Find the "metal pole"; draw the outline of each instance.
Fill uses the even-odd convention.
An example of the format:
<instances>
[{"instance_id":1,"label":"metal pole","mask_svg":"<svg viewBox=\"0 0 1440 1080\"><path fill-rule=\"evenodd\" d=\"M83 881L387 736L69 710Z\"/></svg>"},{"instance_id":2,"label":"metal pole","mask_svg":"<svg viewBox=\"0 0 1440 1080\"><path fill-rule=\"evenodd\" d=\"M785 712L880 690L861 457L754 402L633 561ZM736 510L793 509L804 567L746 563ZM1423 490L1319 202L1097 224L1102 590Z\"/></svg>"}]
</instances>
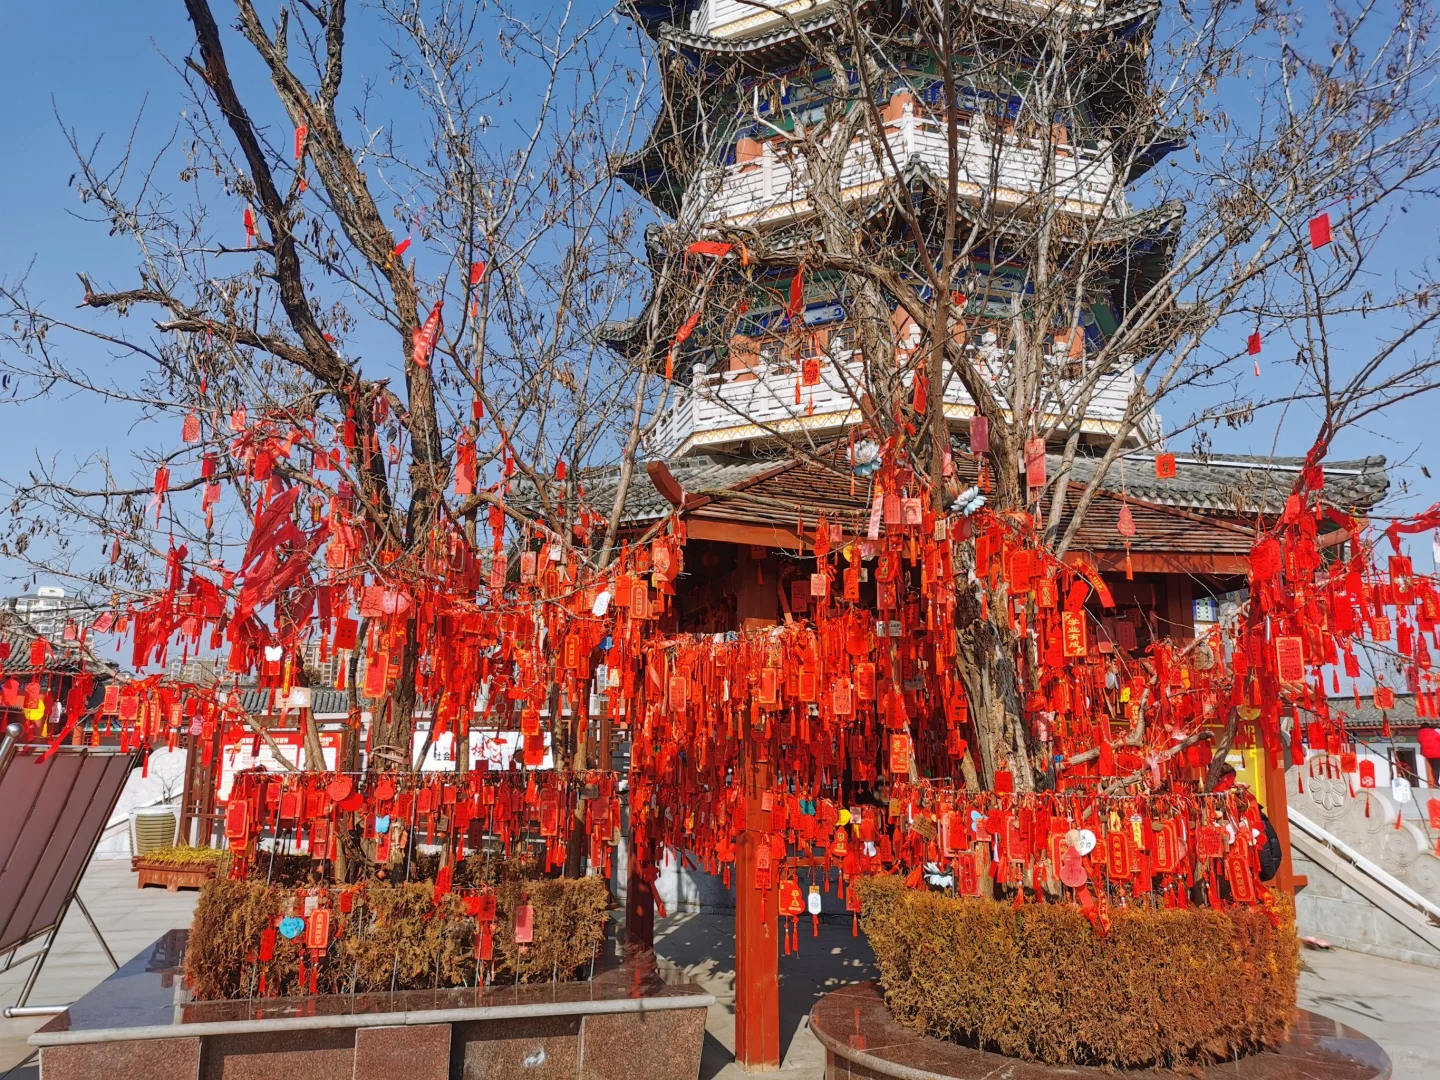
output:
<instances>
[{"instance_id":1,"label":"metal pole","mask_svg":"<svg viewBox=\"0 0 1440 1080\"><path fill-rule=\"evenodd\" d=\"M74 902L79 908L112 965L113 969L118 971L119 965L84 902L77 892L74 898Z\"/></svg>"},{"instance_id":2,"label":"metal pole","mask_svg":"<svg viewBox=\"0 0 1440 1080\"><path fill-rule=\"evenodd\" d=\"M51 929L33 967L28 975L15 1007L25 1007L37 981L40 972L59 931L61 919L57 919L55 926Z\"/></svg>"},{"instance_id":3,"label":"metal pole","mask_svg":"<svg viewBox=\"0 0 1440 1080\"><path fill-rule=\"evenodd\" d=\"M18 749L23 733L23 725L17 721L13 721L6 725L3 736L0 740L0 774L6 770Z\"/></svg>"}]
</instances>

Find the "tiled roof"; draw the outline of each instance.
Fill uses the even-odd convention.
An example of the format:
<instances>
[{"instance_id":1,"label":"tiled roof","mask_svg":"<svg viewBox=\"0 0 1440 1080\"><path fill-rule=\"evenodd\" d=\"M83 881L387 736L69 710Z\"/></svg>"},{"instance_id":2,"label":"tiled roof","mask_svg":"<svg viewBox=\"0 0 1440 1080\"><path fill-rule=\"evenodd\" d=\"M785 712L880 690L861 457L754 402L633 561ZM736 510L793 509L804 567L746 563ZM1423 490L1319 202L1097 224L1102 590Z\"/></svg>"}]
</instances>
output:
<instances>
[{"instance_id":1,"label":"tiled roof","mask_svg":"<svg viewBox=\"0 0 1440 1080\"><path fill-rule=\"evenodd\" d=\"M1135 498L1162 505L1246 515L1280 513L1304 463L1304 458L1215 454L1200 458L1176 455L1176 478L1169 480L1156 479L1153 453L1126 455L1123 481L1127 492ZM1326 500L1342 508L1368 509L1385 496L1389 483L1383 455L1354 460L1323 462ZM1076 459L1074 474L1076 482L1089 482L1098 460L1084 457ZM1122 480L1118 464L1110 467L1105 484L1106 489L1119 491ZM1052 476L1059 460L1051 455Z\"/></svg>"},{"instance_id":2,"label":"tiled roof","mask_svg":"<svg viewBox=\"0 0 1440 1080\"><path fill-rule=\"evenodd\" d=\"M349 707L349 692L326 688L311 688L311 710L313 715L347 715ZM279 697L279 689L249 688L241 690L241 703L246 713L253 716L278 715L282 710L276 707L275 702Z\"/></svg>"},{"instance_id":3,"label":"tiled roof","mask_svg":"<svg viewBox=\"0 0 1440 1080\"><path fill-rule=\"evenodd\" d=\"M1246 524L1258 513L1278 514L1291 490L1304 459L1214 455L1205 459L1177 457L1175 479L1161 481L1154 476L1154 454L1130 454L1110 467L1101 490L1116 497L1124 488L1140 533L1131 546L1143 546L1148 536L1165 536L1165 551L1186 543L1187 519L1142 504L1240 520ZM836 444L834 467L779 456L757 457L703 453L677 458L666 465L687 493L746 488L745 497L717 499L698 512L707 517L728 517L735 513L746 519L793 525L798 510L811 520L821 511L833 518L846 512L860 514L867 506L867 483L860 481L853 496L842 444ZM1335 505L1365 509L1380 501L1389 486L1383 456L1329 463L1325 467L1326 495ZM653 520L671 512L671 504L656 490L643 469L637 466L622 521L627 524ZM616 471L606 470L584 480L588 503L602 514L608 514ZM1108 536L1118 518L1120 498L1096 500L1084 528ZM1099 459L1078 455L1072 469L1072 484L1086 484L1095 474ZM962 477L973 474L973 467L962 453L955 458ZM1248 552L1252 540L1236 531L1235 550ZM1060 470L1060 455L1047 457L1051 477ZM1214 551L1211 540L1203 550Z\"/></svg>"},{"instance_id":4,"label":"tiled roof","mask_svg":"<svg viewBox=\"0 0 1440 1080\"><path fill-rule=\"evenodd\" d=\"M671 461L668 468L687 492L727 489L786 465L787 458L761 458L702 453ZM622 518L622 524L642 523L663 517L671 511L671 504L655 488L644 466L640 463L633 472ZM588 504L599 513L608 516L612 506L619 474L616 468L580 473ZM511 500L526 512L539 513L539 504L528 481L517 485Z\"/></svg>"},{"instance_id":5,"label":"tiled roof","mask_svg":"<svg viewBox=\"0 0 1440 1080\"><path fill-rule=\"evenodd\" d=\"M51 647L44 671L60 674L76 673L83 669L101 678L114 678L118 673L117 666L98 657L90 645L47 639ZM24 676L34 672L30 662L31 643L41 635L20 615L0 611L0 641L10 645L9 655L0 666L5 675Z\"/></svg>"},{"instance_id":6,"label":"tiled roof","mask_svg":"<svg viewBox=\"0 0 1440 1080\"><path fill-rule=\"evenodd\" d=\"M1374 706L1373 694L1362 694L1357 709L1353 695L1329 698L1329 707L1333 716L1344 715L1346 728L1358 731L1379 731L1386 715ZM1395 707L1387 712L1393 731L1411 731L1423 726L1440 727L1440 721L1418 719L1415 694L1397 693L1395 697Z\"/></svg>"}]
</instances>

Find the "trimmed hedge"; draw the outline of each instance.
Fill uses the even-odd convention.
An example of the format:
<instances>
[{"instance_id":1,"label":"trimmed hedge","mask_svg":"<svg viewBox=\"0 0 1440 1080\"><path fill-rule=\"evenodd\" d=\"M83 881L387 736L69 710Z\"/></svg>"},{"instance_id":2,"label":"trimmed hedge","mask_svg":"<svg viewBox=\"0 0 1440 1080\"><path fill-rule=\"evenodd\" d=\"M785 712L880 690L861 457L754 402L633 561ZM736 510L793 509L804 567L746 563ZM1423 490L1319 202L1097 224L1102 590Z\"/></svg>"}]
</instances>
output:
<instances>
[{"instance_id":1,"label":"trimmed hedge","mask_svg":"<svg viewBox=\"0 0 1440 1080\"><path fill-rule=\"evenodd\" d=\"M371 883L354 887L349 913L339 912L337 890L332 895L331 945L319 964L316 991L324 994L475 986L477 967L475 956L476 920L465 913L462 898L451 892L435 904L433 882ZM187 981L196 998L204 1000L302 995L311 991L299 981L300 963L312 965L301 937L291 941L277 934L273 959L264 963L257 961L262 932L299 909L294 888L260 882L214 879L202 889L196 909L185 960ZM510 880L498 885L493 964L497 982L572 980L584 974L604 940L610 896L603 878ZM535 910L533 942L517 946L513 934L514 912L524 896Z\"/></svg>"},{"instance_id":2,"label":"trimmed hedge","mask_svg":"<svg viewBox=\"0 0 1440 1080\"><path fill-rule=\"evenodd\" d=\"M1284 1043L1296 1016L1298 945L1291 908L1282 908L1279 926L1261 909L1112 909L1109 934L1099 936L1079 908L1058 904L1010 904L911 890L896 876L860 880L861 921L876 956L888 1008L900 1022L934 1036L1010 1056L1053 1064L1188 1068L1230 1059Z\"/></svg>"}]
</instances>

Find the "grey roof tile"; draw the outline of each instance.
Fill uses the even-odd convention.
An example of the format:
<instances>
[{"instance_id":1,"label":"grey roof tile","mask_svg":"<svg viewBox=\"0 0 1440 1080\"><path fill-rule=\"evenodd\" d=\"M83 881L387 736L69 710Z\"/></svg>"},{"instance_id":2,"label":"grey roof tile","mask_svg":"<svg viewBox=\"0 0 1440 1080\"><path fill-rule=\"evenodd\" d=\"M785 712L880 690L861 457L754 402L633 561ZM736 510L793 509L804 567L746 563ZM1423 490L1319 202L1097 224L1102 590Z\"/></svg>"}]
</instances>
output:
<instances>
[{"instance_id":1,"label":"grey roof tile","mask_svg":"<svg viewBox=\"0 0 1440 1080\"><path fill-rule=\"evenodd\" d=\"M1176 478L1167 481L1155 478L1153 453L1126 455L1123 482L1129 496L1162 505L1239 514L1280 513L1304 463L1304 458L1217 454L1202 458L1176 455ZM1359 459L1322 462L1327 501L1344 508L1368 509L1384 497L1389 485L1383 455ZM1077 457L1073 476L1076 482L1087 482L1094 474L1098 459ZM1123 480L1118 462L1110 467L1103 487L1107 490L1119 491ZM1058 467L1059 457L1051 456L1051 469Z\"/></svg>"}]
</instances>

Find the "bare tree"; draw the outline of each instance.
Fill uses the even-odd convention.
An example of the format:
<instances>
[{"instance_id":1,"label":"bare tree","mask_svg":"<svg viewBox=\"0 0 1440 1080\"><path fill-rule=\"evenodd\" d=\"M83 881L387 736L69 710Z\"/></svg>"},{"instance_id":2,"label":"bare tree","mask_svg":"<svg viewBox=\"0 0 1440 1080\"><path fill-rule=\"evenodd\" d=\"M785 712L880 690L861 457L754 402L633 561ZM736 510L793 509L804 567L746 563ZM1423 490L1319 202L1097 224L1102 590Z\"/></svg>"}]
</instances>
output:
<instances>
[{"instance_id":1,"label":"bare tree","mask_svg":"<svg viewBox=\"0 0 1440 1080\"><path fill-rule=\"evenodd\" d=\"M186 0L196 48L175 67L189 101L182 126L154 162L104 159L78 130L66 130L79 167L73 182L85 213L136 251L133 277L110 285L79 268L83 299L77 314L28 293L23 275L5 282L5 370L20 378L25 401L83 391L129 411L163 443L124 460L99 450L76 471L40 461L15 489L6 553L68 576L111 602L150 602L179 564L231 569L217 589L240 606L224 636L195 647L228 648L238 669L269 643L297 647L322 591L309 564L323 546L328 583L412 581L446 568L489 573L490 549L517 535L588 550L614 544L614 528L584 501L581 477L595 463L633 462L656 388L654 373L595 347L595 328L628 305L639 267L632 254L643 216L614 194L607 162L632 139L646 103L647 59L628 23L566 3L535 13L531 6L385 0L355 16L343 0L270 7L239 0L219 14L209 0ZM399 676L374 708L376 760L408 768L423 630L414 622L398 653ZM294 571L285 581L245 550L281 487L303 490L292 513L300 526L282 548ZM358 32L386 43L384 68L357 69L351 55ZM523 479L538 497L528 511L506 496ZM366 631L347 667L354 692ZM258 63L264 83L240 76Z\"/></svg>"}]
</instances>

